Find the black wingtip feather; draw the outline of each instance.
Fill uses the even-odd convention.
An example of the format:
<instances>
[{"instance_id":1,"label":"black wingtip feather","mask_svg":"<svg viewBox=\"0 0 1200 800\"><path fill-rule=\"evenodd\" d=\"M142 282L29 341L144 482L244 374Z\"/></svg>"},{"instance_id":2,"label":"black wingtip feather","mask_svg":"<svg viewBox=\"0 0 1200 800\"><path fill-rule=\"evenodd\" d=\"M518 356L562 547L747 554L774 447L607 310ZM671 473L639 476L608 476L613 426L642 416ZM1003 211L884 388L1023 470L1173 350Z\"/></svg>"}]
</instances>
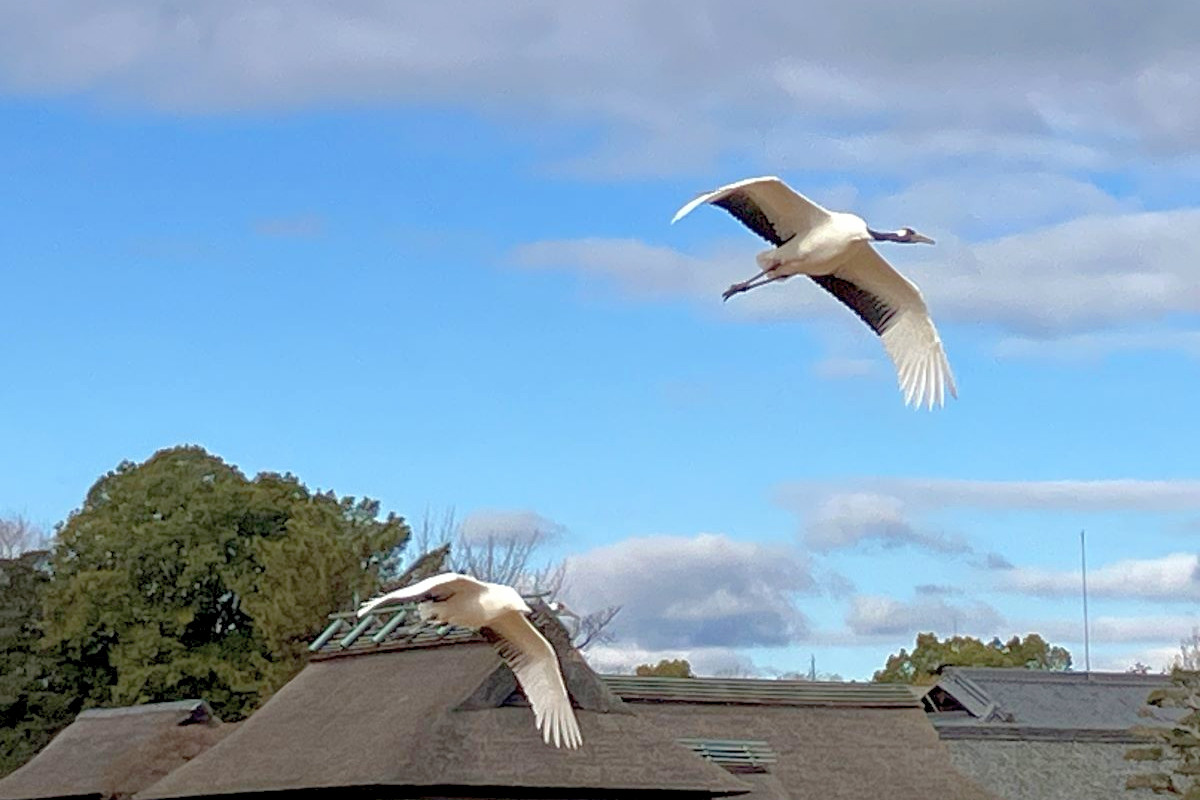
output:
<instances>
[{"instance_id":1,"label":"black wingtip feather","mask_svg":"<svg viewBox=\"0 0 1200 800\"><path fill-rule=\"evenodd\" d=\"M776 230L762 209L746 194L740 191L735 191L718 200L712 201L712 204L721 207L762 238L776 246L782 245L785 240Z\"/></svg>"},{"instance_id":2,"label":"black wingtip feather","mask_svg":"<svg viewBox=\"0 0 1200 800\"><path fill-rule=\"evenodd\" d=\"M896 313L895 309L873 294L846 280L830 275L808 276L836 297L853 311L878 335L882 335L887 329L890 321Z\"/></svg>"}]
</instances>

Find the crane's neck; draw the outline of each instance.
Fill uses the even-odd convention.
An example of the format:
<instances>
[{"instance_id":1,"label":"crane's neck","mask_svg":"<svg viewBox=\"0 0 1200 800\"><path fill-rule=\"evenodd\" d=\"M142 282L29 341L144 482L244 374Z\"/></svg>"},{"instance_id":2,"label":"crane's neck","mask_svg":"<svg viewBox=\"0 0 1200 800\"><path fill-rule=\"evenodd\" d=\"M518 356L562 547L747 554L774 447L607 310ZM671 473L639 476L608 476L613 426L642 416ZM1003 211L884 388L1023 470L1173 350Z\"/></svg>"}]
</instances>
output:
<instances>
[{"instance_id":1,"label":"crane's neck","mask_svg":"<svg viewBox=\"0 0 1200 800\"><path fill-rule=\"evenodd\" d=\"M868 228L868 232L872 239L882 241L905 242L909 241L904 231L889 232L885 231L878 231Z\"/></svg>"}]
</instances>

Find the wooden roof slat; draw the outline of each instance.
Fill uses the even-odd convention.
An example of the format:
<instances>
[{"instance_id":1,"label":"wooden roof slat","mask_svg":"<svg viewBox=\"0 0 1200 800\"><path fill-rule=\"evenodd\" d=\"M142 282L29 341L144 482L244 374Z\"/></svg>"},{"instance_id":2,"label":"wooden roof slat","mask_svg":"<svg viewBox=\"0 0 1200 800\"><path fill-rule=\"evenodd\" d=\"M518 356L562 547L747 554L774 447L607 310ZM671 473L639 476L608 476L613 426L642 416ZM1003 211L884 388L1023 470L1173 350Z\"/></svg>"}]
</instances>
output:
<instances>
[{"instance_id":1,"label":"wooden roof slat","mask_svg":"<svg viewBox=\"0 0 1200 800\"><path fill-rule=\"evenodd\" d=\"M770 705L798 705L911 708L920 706L917 696L906 686L898 684L852 683L825 683L801 681L776 681L756 679L673 678L622 675L618 676L603 676L609 688L628 701L723 703Z\"/></svg>"},{"instance_id":2,"label":"wooden roof slat","mask_svg":"<svg viewBox=\"0 0 1200 800\"><path fill-rule=\"evenodd\" d=\"M768 742L760 740L718 740L694 738L678 738L677 742L690 749L698 755L731 771L746 771L767 772L769 766L777 762L777 757Z\"/></svg>"}]
</instances>

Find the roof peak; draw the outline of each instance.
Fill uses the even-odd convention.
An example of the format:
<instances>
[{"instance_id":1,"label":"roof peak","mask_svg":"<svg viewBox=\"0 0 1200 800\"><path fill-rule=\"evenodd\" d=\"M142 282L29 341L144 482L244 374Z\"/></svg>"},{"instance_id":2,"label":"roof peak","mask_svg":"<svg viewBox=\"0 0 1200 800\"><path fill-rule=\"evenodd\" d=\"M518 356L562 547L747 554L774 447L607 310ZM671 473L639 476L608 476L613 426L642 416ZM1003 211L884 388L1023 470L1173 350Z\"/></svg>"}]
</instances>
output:
<instances>
[{"instance_id":1,"label":"roof peak","mask_svg":"<svg viewBox=\"0 0 1200 800\"><path fill-rule=\"evenodd\" d=\"M141 704L137 705L111 708L95 708L82 711L77 715L76 720L107 719L125 716L170 713L187 715L183 722L205 722L214 721L219 722L210 706L203 699L188 699L184 700Z\"/></svg>"}]
</instances>

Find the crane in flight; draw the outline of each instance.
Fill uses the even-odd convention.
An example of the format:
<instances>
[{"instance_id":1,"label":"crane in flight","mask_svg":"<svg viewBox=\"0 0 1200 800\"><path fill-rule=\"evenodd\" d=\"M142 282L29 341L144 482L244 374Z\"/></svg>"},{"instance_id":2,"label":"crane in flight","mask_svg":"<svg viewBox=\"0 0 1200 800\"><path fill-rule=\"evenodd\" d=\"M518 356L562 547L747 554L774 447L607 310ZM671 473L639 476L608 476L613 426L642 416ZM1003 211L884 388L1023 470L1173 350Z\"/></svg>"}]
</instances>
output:
<instances>
[{"instance_id":1,"label":"crane in flight","mask_svg":"<svg viewBox=\"0 0 1200 800\"><path fill-rule=\"evenodd\" d=\"M739 181L697 196L674 215L673 224L704 203L721 207L774 247L757 255L759 273L747 280L730 286L723 294L723 299L798 274L806 275L847 306L878 335L897 372L899 385L907 405L930 407L943 405L946 392L956 398L955 382L938 333L918 288L893 268L872 246L873 241L933 244L933 240L908 227L892 232L872 230L860 216L827 210L792 189L778 177L767 176Z\"/></svg>"},{"instance_id":2,"label":"crane in flight","mask_svg":"<svg viewBox=\"0 0 1200 800\"><path fill-rule=\"evenodd\" d=\"M448 572L427 578L409 586L385 594L362 605L357 612L360 618L386 603L418 601L418 613L422 619L476 630L487 629L491 631L494 646L511 669L533 710L535 723L547 744L575 750L583 742L554 648L528 619L531 610L516 590L508 586L481 581L466 575Z\"/></svg>"}]
</instances>

